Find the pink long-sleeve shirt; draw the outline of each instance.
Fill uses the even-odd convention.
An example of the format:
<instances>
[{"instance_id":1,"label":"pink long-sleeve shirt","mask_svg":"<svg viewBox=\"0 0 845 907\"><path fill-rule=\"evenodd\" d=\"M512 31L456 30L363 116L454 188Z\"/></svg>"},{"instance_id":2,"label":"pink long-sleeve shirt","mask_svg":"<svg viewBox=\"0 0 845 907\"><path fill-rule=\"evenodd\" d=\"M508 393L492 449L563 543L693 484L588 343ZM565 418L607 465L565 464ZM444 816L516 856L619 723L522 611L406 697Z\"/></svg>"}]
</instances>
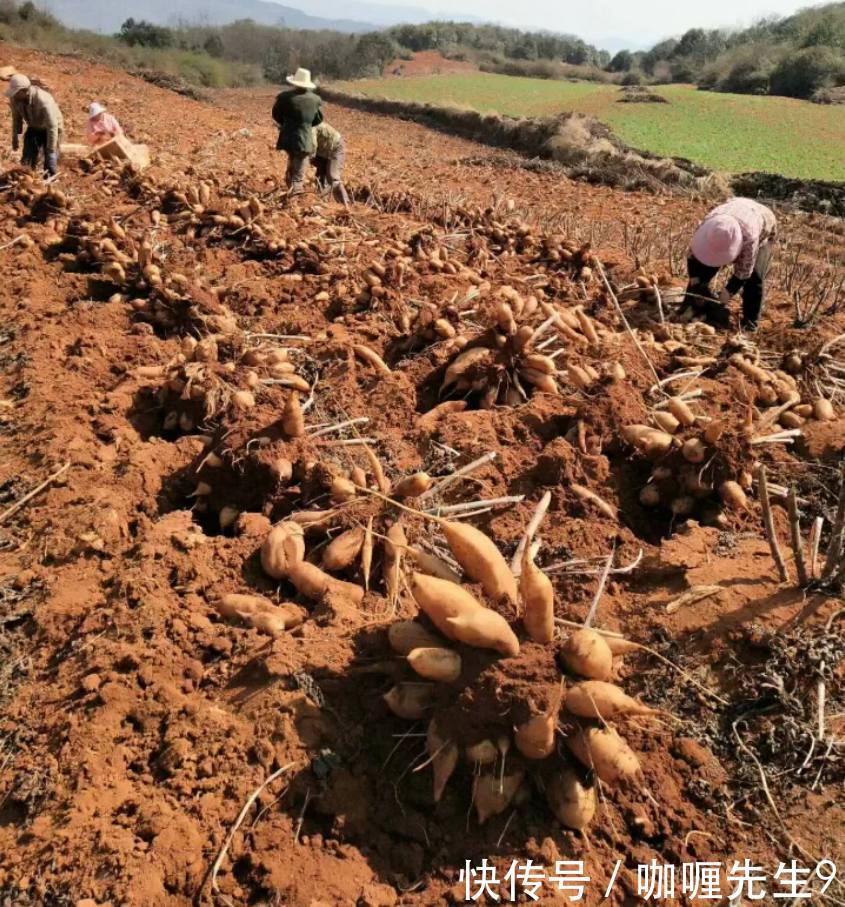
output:
<instances>
[{"instance_id":1,"label":"pink long-sleeve shirt","mask_svg":"<svg viewBox=\"0 0 845 907\"><path fill-rule=\"evenodd\" d=\"M710 211L705 220L716 215L727 215L736 219L740 226L742 237L742 245L738 256L734 264L734 274L738 279L746 280L752 275L759 248L762 244L773 239L776 233L776 218L769 208L751 199L739 197L730 200Z\"/></svg>"},{"instance_id":2,"label":"pink long-sleeve shirt","mask_svg":"<svg viewBox=\"0 0 845 907\"><path fill-rule=\"evenodd\" d=\"M96 118L89 118L87 125L87 135L89 143L93 145L98 145L108 141L117 136L123 134L122 128L115 117L109 113L105 113L101 116Z\"/></svg>"}]
</instances>

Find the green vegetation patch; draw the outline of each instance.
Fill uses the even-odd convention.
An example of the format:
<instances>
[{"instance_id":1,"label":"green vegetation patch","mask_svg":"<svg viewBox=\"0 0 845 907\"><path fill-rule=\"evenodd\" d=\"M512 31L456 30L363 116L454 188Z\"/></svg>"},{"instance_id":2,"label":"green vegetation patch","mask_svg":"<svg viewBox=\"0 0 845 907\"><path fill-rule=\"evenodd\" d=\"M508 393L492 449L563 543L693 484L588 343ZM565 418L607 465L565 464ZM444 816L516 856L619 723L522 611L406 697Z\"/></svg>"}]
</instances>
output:
<instances>
[{"instance_id":1,"label":"green vegetation patch","mask_svg":"<svg viewBox=\"0 0 845 907\"><path fill-rule=\"evenodd\" d=\"M660 86L653 89L670 101L666 104L619 104L621 93L617 86L582 82L563 82L478 73L439 76L366 80L337 84L341 88L374 96L444 105L471 107L484 112L493 111L512 116L547 116L572 110L591 115L610 125L623 141L635 147L666 156L685 157L697 163L731 173L760 170L795 178L845 181L845 106L820 105L788 98L704 92L687 85Z\"/></svg>"}]
</instances>

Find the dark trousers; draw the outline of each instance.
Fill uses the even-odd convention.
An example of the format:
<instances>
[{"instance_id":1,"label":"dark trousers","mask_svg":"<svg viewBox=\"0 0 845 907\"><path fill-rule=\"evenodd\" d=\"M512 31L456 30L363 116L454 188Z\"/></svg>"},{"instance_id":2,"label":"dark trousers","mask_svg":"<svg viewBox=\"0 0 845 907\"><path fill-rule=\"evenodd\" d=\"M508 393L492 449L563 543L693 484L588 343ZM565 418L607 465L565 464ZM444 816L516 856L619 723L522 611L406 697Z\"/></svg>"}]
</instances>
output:
<instances>
[{"instance_id":1,"label":"dark trousers","mask_svg":"<svg viewBox=\"0 0 845 907\"><path fill-rule=\"evenodd\" d=\"M39 157L43 155L45 168L47 163L47 143L48 135L47 130L28 127L25 132L23 140L22 164L33 169L37 168Z\"/></svg>"},{"instance_id":2,"label":"dark trousers","mask_svg":"<svg viewBox=\"0 0 845 907\"><path fill-rule=\"evenodd\" d=\"M752 274L744 281L732 276L725 285L731 296L742 289L742 327L756 327L763 310L765 299L765 280L771 265L773 253L773 243L765 242L759 247ZM729 314L717 300L710 286L713 279L719 272L719 268L704 265L693 256L688 257L688 270L689 280L686 292L685 302L695 308L704 311L707 317L716 322L725 324L729 322Z\"/></svg>"}]
</instances>

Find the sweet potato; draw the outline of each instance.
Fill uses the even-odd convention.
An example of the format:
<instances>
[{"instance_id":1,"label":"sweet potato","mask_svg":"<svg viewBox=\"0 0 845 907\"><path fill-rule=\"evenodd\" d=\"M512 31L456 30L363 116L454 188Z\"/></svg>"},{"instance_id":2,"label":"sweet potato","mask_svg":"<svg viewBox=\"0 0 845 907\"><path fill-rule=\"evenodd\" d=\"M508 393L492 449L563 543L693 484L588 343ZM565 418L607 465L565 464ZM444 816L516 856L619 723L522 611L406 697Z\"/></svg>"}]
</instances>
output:
<instances>
[{"instance_id":1,"label":"sweet potato","mask_svg":"<svg viewBox=\"0 0 845 907\"><path fill-rule=\"evenodd\" d=\"M517 605L517 585L516 580L507 562L491 539L479 530L467 524L443 520L440 525L455 558L470 578L480 583L487 594L497 601L503 597L507 598L512 604Z\"/></svg>"},{"instance_id":2,"label":"sweet potato","mask_svg":"<svg viewBox=\"0 0 845 907\"><path fill-rule=\"evenodd\" d=\"M271 609L275 607L270 600L260 595L233 593L228 593L223 595L213 603L216 610L226 619L244 618L260 610Z\"/></svg>"},{"instance_id":3,"label":"sweet potato","mask_svg":"<svg viewBox=\"0 0 845 907\"><path fill-rule=\"evenodd\" d=\"M552 582L534 563L530 553L531 545L526 545L523 552L521 573L519 581L519 589L523 604L523 625L530 638L536 642L544 644L551 642L554 637L554 592Z\"/></svg>"},{"instance_id":4,"label":"sweet potato","mask_svg":"<svg viewBox=\"0 0 845 907\"><path fill-rule=\"evenodd\" d=\"M835 419L835 412L831 403L828 399L819 396L813 403L813 412L816 419L820 421L831 421Z\"/></svg>"},{"instance_id":5,"label":"sweet potato","mask_svg":"<svg viewBox=\"0 0 845 907\"><path fill-rule=\"evenodd\" d=\"M719 496L725 505L734 510L739 511L748 509L748 501L744 491L738 482L728 480L722 483L719 488Z\"/></svg>"},{"instance_id":6,"label":"sweet potato","mask_svg":"<svg viewBox=\"0 0 845 907\"><path fill-rule=\"evenodd\" d=\"M621 431L623 438L650 458L656 458L666 453L671 449L673 436L663 431L639 424L632 424L623 427Z\"/></svg>"},{"instance_id":7,"label":"sweet potato","mask_svg":"<svg viewBox=\"0 0 845 907\"><path fill-rule=\"evenodd\" d=\"M424 678L438 682L451 683L457 680L461 673L462 664L460 655L449 649L438 647L419 647L411 650L407 656L408 663L415 672Z\"/></svg>"},{"instance_id":8,"label":"sweet potato","mask_svg":"<svg viewBox=\"0 0 845 907\"><path fill-rule=\"evenodd\" d=\"M337 504L344 503L354 498L357 493L357 489L355 485L351 480L342 476L338 476L333 479L330 488L330 496L333 504Z\"/></svg>"},{"instance_id":9,"label":"sweet potato","mask_svg":"<svg viewBox=\"0 0 845 907\"><path fill-rule=\"evenodd\" d=\"M433 707L435 689L435 685L430 683L403 682L395 686L382 697L393 714L406 720L420 720Z\"/></svg>"},{"instance_id":10,"label":"sweet potato","mask_svg":"<svg viewBox=\"0 0 845 907\"><path fill-rule=\"evenodd\" d=\"M396 604L399 593L402 558L408 543L401 522L397 521L391 525L387 531L384 547L384 557L383 568L385 588L390 605Z\"/></svg>"},{"instance_id":11,"label":"sweet potato","mask_svg":"<svg viewBox=\"0 0 845 907\"><path fill-rule=\"evenodd\" d=\"M454 632L448 621L452 618L479 610L486 610L471 594L461 586L443 579L416 572L412 574L411 589L413 596L420 608L447 638L456 639Z\"/></svg>"},{"instance_id":12,"label":"sweet potato","mask_svg":"<svg viewBox=\"0 0 845 907\"><path fill-rule=\"evenodd\" d=\"M645 715L654 714L655 710L635 700L614 684L595 680L579 682L568 689L565 705L566 710L572 714L584 718L597 718L607 720L619 715Z\"/></svg>"},{"instance_id":13,"label":"sweet potato","mask_svg":"<svg viewBox=\"0 0 845 907\"><path fill-rule=\"evenodd\" d=\"M423 573L456 583L460 583L460 577L447 563L437 556L428 553L417 547L410 547L409 552L419 570Z\"/></svg>"},{"instance_id":14,"label":"sweet potato","mask_svg":"<svg viewBox=\"0 0 845 907\"><path fill-rule=\"evenodd\" d=\"M545 788L548 803L558 820L567 828L580 831L589 825L595 814L597 803L595 787L584 785L577 773L571 767L564 767L547 779Z\"/></svg>"},{"instance_id":15,"label":"sweet potato","mask_svg":"<svg viewBox=\"0 0 845 907\"><path fill-rule=\"evenodd\" d=\"M361 548L361 567L365 590L369 592L369 585L374 544L373 523L373 517L369 516Z\"/></svg>"},{"instance_id":16,"label":"sweet potato","mask_svg":"<svg viewBox=\"0 0 845 907\"><path fill-rule=\"evenodd\" d=\"M617 732L611 728L585 727L577 730L565 740L567 747L583 765L594 770L601 781L611 784L634 778L640 770L639 762L635 754Z\"/></svg>"},{"instance_id":17,"label":"sweet potato","mask_svg":"<svg viewBox=\"0 0 845 907\"><path fill-rule=\"evenodd\" d=\"M639 500L645 507L655 507L659 505L661 501L661 496L658 487L653 484L648 484L642 488L639 494Z\"/></svg>"},{"instance_id":18,"label":"sweet potato","mask_svg":"<svg viewBox=\"0 0 845 907\"><path fill-rule=\"evenodd\" d=\"M326 573L317 566L305 561L300 561L288 567L288 578L301 594L314 601L319 601L330 594L339 596L355 606L360 606L364 595L364 589L356 584L338 580Z\"/></svg>"},{"instance_id":19,"label":"sweet potato","mask_svg":"<svg viewBox=\"0 0 845 907\"><path fill-rule=\"evenodd\" d=\"M697 464L703 463L707 456L707 448L700 438L690 438L683 443L682 453L685 459L689 462Z\"/></svg>"},{"instance_id":20,"label":"sweet potato","mask_svg":"<svg viewBox=\"0 0 845 907\"><path fill-rule=\"evenodd\" d=\"M354 527L338 535L326 548L323 554L322 563L323 569L335 571L346 569L355 561L361 551L366 531L360 527Z\"/></svg>"},{"instance_id":21,"label":"sweet potato","mask_svg":"<svg viewBox=\"0 0 845 907\"><path fill-rule=\"evenodd\" d=\"M504 655L512 657L519 653L519 642L506 620L496 612L486 608L480 608L476 610L466 610L456 616L445 619L452 637L465 644L477 647L494 649Z\"/></svg>"},{"instance_id":22,"label":"sweet potato","mask_svg":"<svg viewBox=\"0 0 845 907\"><path fill-rule=\"evenodd\" d=\"M498 760L499 752L494 743L490 739L486 739L466 747L465 752L466 759L473 764L484 765L493 764Z\"/></svg>"},{"instance_id":23,"label":"sweet potato","mask_svg":"<svg viewBox=\"0 0 845 907\"><path fill-rule=\"evenodd\" d=\"M271 529L260 550L260 559L262 567L266 574L275 579L282 579L286 577L291 566L304 558L305 550L303 529L299 524L287 521L276 525Z\"/></svg>"},{"instance_id":24,"label":"sweet potato","mask_svg":"<svg viewBox=\"0 0 845 907\"><path fill-rule=\"evenodd\" d=\"M488 818L503 813L513 800L522 784L524 777L523 769L516 769L501 776L494 774L484 774L476 775L473 784L472 800L476 808L480 824L484 824Z\"/></svg>"},{"instance_id":25,"label":"sweet potato","mask_svg":"<svg viewBox=\"0 0 845 907\"><path fill-rule=\"evenodd\" d=\"M487 347L474 347L460 353L446 369L441 387L441 394L455 383L469 370L491 356L493 352Z\"/></svg>"},{"instance_id":26,"label":"sweet potato","mask_svg":"<svg viewBox=\"0 0 845 907\"><path fill-rule=\"evenodd\" d=\"M675 434L681 423L672 413L663 411L656 411L653 417L655 422L660 429L670 434Z\"/></svg>"},{"instance_id":27,"label":"sweet potato","mask_svg":"<svg viewBox=\"0 0 845 907\"><path fill-rule=\"evenodd\" d=\"M683 426L689 427L695 424L696 418L691 409L686 402L676 397L672 397L667 402L667 407L672 416Z\"/></svg>"},{"instance_id":28,"label":"sweet potato","mask_svg":"<svg viewBox=\"0 0 845 907\"><path fill-rule=\"evenodd\" d=\"M592 630L584 628L574 632L562 645L560 651L560 657L566 668L574 673L590 679L603 680L608 680L613 672L612 653L604 637Z\"/></svg>"},{"instance_id":29,"label":"sweet potato","mask_svg":"<svg viewBox=\"0 0 845 907\"><path fill-rule=\"evenodd\" d=\"M449 414L462 412L466 410L467 406L467 401L461 400L443 402L419 417L416 424L420 430L427 431L433 429L437 422Z\"/></svg>"},{"instance_id":30,"label":"sweet potato","mask_svg":"<svg viewBox=\"0 0 845 907\"><path fill-rule=\"evenodd\" d=\"M242 410L247 410L253 408L255 405L255 399L253 394L247 390L237 390L232 393L231 398L232 405L237 409Z\"/></svg>"},{"instance_id":31,"label":"sweet potato","mask_svg":"<svg viewBox=\"0 0 845 907\"><path fill-rule=\"evenodd\" d=\"M392 374L391 370L380 356L372 349L362 344L355 344L353 347L355 354L363 361L371 365L380 373L386 375Z\"/></svg>"},{"instance_id":32,"label":"sweet potato","mask_svg":"<svg viewBox=\"0 0 845 907\"><path fill-rule=\"evenodd\" d=\"M291 438L300 437L305 434L305 426L304 417L301 409L299 395L298 391L292 391L286 400L282 415L282 427L286 435Z\"/></svg>"},{"instance_id":33,"label":"sweet potato","mask_svg":"<svg viewBox=\"0 0 845 907\"><path fill-rule=\"evenodd\" d=\"M457 765L459 755L458 746L454 742L441 737L433 718L428 725L426 744L428 754L432 762L434 781L433 793L435 802L439 802L445 789L446 785Z\"/></svg>"},{"instance_id":34,"label":"sweet potato","mask_svg":"<svg viewBox=\"0 0 845 907\"><path fill-rule=\"evenodd\" d=\"M420 648L441 648L444 641L418 622L413 620L403 620L393 623L388 629L388 640L392 649L399 654L407 656L412 650Z\"/></svg>"},{"instance_id":35,"label":"sweet potato","mask_svg":"<svg viewBox=\"0 0 845 907\"><path fill-rule=\"evenodd\" d=\"M398 499L413 497L417 497L427 491L430 486L432 481L430 476L425 472L417 472L399 481L394 487L393 492L393 496Z\"/></svg>"},{"instance_id":36,"label":"sweet potato","mask_svg":"<svg viewBox=\"0 0 845 907\"><path fill-rule=\"evenodd\" d=\"M569 364L566 370L569 381L577 388L581 390L587 390L592 387L594 380L590 374L583 368L574 364Z\"/></svg>"},{"instance_id":37,"label":"sweet potato","mask_svg":"<svg viewBox=\"0 0 845 907\"><path fill-rule=\"evenodd\" d=\"M587 339L590 345L595 346L599 345L600 339L592 319L586 314L581 306L578 306L574 309L579 325L581 331Z\"/></svg>"},{"instance_id":38,"label":"sweet potato","mask_svg":"<svg viewBox=\"0 0 845 907\"><path fill-rule=\"evenodd\" d=\"M597 509L610 519L614 521L618 520L618 511L616 507L603 499L586 487L576 483L570 483L570 488L577 496L582 501L593 504Z\"/></svg>"},{"instance_id":39,"label":"sweet potato","mask_svg":"<svg viewBox=\"0 0 845 907\"><path fill-rule=\"evenodd\" d=\"M546 758L554 751L557 714L553 712L546 715L538 715L519 726L515 728L514 735L515 744L520 753L527 758L537 760Z\"/></svg>"}]
</instances>

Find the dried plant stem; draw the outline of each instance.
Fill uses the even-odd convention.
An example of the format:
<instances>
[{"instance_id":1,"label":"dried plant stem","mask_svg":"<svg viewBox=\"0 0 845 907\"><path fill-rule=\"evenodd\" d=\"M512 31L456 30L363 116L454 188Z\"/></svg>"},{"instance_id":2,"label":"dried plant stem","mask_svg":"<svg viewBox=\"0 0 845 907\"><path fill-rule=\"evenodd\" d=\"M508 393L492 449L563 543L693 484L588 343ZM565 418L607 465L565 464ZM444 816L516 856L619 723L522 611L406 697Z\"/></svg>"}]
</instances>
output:
<instances>
[{"instance_id":1,"label":"dried plant stem","mask_svg":"<svg viewBox=\"0 0 845 907\"><path fill-rule=\"evenodd\" d=\"M432 497L445 489L451 483L460 478L469 474L489 462L495 459L497 455L495 451L491 451L460 468L444 478L419 496L418 500L421 501L427 498Z\"/></svg>"},{"instance_id":2,"label":"dried plant stem","mask_svg":"<svg viewBox=\"0 0 845 907\"><path fill-rule=\"evenodd\" d=\"M840 477L840 486L837 510L826 554L826 560L821 579L827 580L833 576L839 564L843 546L843 529L845 529L845 462L843 462Z\"/></svg>"},{"instance_id":3,"label":"dried plant stem","mask_svg":"<svg viewBox=\"0 0 845 907\"><path fill-rule=\"evenodd\" d=\"M324 427L310 433L312 439L320 437L324 435L329 434L354 425L365 424L370 421L368 417L358 417Z\"/></svg>"},{"instance_id":4,"label":"dried plant stem","mask_svg":"<svg viewBox=\"0 0 845 907\"><path fill-rule=\"evenodd\" d=\"M592 624L609 575L615 554L615 545L611 552L607 557L603 571L601 575L596 593L584 623L584 627L589 628Z\"/></svg>"},{"instance_id":5,"label":"dried plant stem","mask_svg":"<svg viewBox=\"0 0 845 907\"><path fill-rule=\"evenodd\" d=\"M803 588L809 583L804 555L803 541L801 535L799 511L794 487L790 487L787 499L788 512L789 516L791 541L799 585Z\"/></svg>"},{"instance_id":6,"label":"dried plant stem","mask_svg":"<svg viewBox=\"0 0 845 907\"><path fill-rule=\"evenodd\" d=\"M243 822L249 810L260 795L272 782L293 767L295 763L291 762L281 767L266 778L264 782L251 793L228 834L213 864L211 872L211 885L214 892L218 892L217 877L223 861L237 831Z\"/></svg>"},{"instance_id":7,"label":"dried plant stem","mask_svg":"<svg viewBox=\"0 0 845 907\"><path fill-rule=\"evenodd\" d=\"M41 483L0 514L0 524L4 523L7 519L13 515L27 503L35 497L70 468L70 461L66 463Z\"/></svg>"},{"instance_id":8,"label":"dried plant stem","mask_svg":"<svg viewBox=\"0 0 845 907\"><path fill-rule=\"evenodd\" d=\"M520 576L521 572L522 555L526 547L533 539L534 535L544 519L551 502L551 492L547 491L538 503L530 521L521 539L511 562L511 570L516 577Z\"/></svg>"},{"instance_id":9,"label":"dried plant stem","mask_svg":"<svg viewBox=\"0 0 845 907\"><path fill-rule=\"evenodd\" d=\"M787 582L789 578L784 559L776 535L768 489L765 466L761 465L758 472L758 488L765 528L773 559L777 568L779 576L781 582Z\"/></svg>"},{"instance_id":10,"label":"dried plant stem","mask_svg":"<svg viewBox=\"0 0 845 907\"><path fill-rule=\"evenodd\" d=\"M497 506L519 503L524 499L524 495L519 495L515 496L505 496L493 499L484 500L482 499L474 501L445 506L437 506L430 508L427 512L437 515L456 514L468 512L473 512L483 508L487 509Z\"/></svg>"},{"instance_id":11,"label":"dried plant stem","mask_svg":"<svg viewBox=\"0 0 845 907\"><path fill-rule=\"evenodd\" d=\"M810 579L818 579L818 574L819 548L824 521L824 517L819 516L815 518L810 531L808 549L809 547L809 571Z\"/></svg>"}]
</instances>

